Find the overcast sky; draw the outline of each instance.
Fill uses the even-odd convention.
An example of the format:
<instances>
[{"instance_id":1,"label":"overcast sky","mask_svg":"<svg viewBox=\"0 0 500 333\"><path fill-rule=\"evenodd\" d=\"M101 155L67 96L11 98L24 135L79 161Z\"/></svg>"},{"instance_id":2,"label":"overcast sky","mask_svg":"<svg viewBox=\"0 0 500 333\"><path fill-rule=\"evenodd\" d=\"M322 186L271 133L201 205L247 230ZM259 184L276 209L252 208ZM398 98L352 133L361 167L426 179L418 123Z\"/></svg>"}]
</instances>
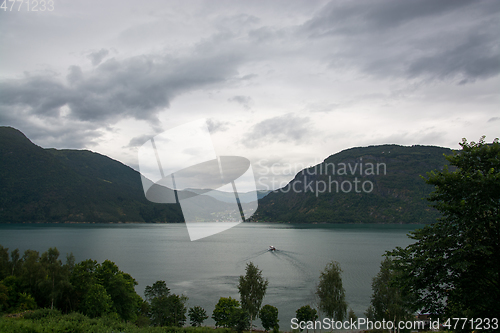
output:
<instances>
[{"instance_id":1,"label":"overcast sky","mask_svg":"<svg viewBox=\"0 0 500 333\"><path fill-rule=\"evenodd\" d=\"M389 1L248 1L222 0L198 1L57 0L47 3L53 11L28 12L26 4L19 8L19 3L0 12L0 125L18 128L35 143L43 147L90 149L137 168L137 149L149 138L170 128L202 118L207 118L217 154L249 157L257 172L275 163L283 168L289 163L298 167L312 165L346 148L379 144L434 145L456 148L463 137L477 141L483 134L489 142L500 135L500 1L453 0Z\"/></svg>"}]
</instances>

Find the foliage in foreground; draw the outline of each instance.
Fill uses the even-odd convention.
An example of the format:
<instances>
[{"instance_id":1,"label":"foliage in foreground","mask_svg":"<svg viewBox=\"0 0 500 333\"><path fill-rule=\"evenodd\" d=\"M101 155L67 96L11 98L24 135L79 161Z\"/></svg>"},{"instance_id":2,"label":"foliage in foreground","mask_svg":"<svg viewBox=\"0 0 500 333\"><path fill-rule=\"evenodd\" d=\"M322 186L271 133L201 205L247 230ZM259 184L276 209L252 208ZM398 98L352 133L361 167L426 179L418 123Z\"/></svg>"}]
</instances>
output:
<instances>
[{"instance_id":1,"label":"foliage in foreground","mask_svg":"<svg viewBox=\"0 0 500 333\"><path fill-rule=\"evenodd\" d=\"M241 304L241 308L247 312L250 318L250 332L252 329L253 319L257 317L259 313L263 299L265 295L269 281L262 277L262 270L259 270L258 267L251 262L249 262L246 267L246 274L239 277L238 289L240 294Z\"/></svg>"},{"instance_id":2,"label":"foliage in foreground","mask_svg":"<svg viewBox=\"0 0 500 333\"><path fill-rule=\"evenodd\" d=\"M259 316L261 319L262 325L266 331L268 331L272 329L274 330L278 330L279 328L278 309L275 307L268 304L262 307L260 311Z\"/></svg>"},{"instance_id":3,"label":"foliage in foreground","mask_svg":"<svg viewBox=\"0 0 500 333\"><path fill-rule=\"evenodd\" d=\"M345 299L345 289L343 288L341 274L342 271L338 262L332 261L326 265L325 269L321 273L319 282L316 291L320 301L319 306L320 310L325 313L327 317L332 318L338 321L342 321L347 315L347 303Z\"/></svg>"},{"instance_id":4,"label":"foliage in foreground","mask_svg":"<svg viewBox=\"0 0 500 333\"><path fill-rule=\"evenodd\" d=\"M72 313L65 315L61 314L59 310L39 309L30 313L26 313L23 318L0 318L0 332L5 333L22 333L26 332L35 333L56 332L93 333L109 332L140 333L163 333L167 332L176 333L229 333L231 330L222 328L216 329L205 327L138 327L131 323L126 323L122 321L116 316L110 315L97 318L93 318L77 313Z\"/></svg>"},{"instance_id":5,"label":"foliage in foreground","mask_svg":"<svg viewBox=\"0 0 500 333\"><path fill-rule=\"evenodd\" d=\"M117 314L122 320L135 321L137 310L142 300L133 288L138 284L130 275L119 270L118 266L107 259L101 264L89 259L76 264L72 254L68 255L64 265L59 258L59 251L55 248L50 248L40 255L38 251L26 250L22 256L17 249L11 251L9 259L8 249L0 246L0 312L14 313L41 308L56 308L65 313L77 311L91 317L96 317L108 314Z\"/></svg>"},{"instance_id":6,"label":"foliage in foreground","mask_svg":"<svg viewBox=\"0 0 500 333\"><path fill-rule=\"evenodd\" d=\"M373 292L371 298L371 303L365 314L367 318L373 321L380 321L384 320L389 321L404 321L414 319L411 303L413 299L403 296L398 288L392 285L392 281L398 277L398 273L391 268L392 259L390 257L386 257L381 263L379 273L372 279L372 288Z\"/></svg>"},{"instance_id":7,"label":"foliage in foreground","mask_svg":"<svg viewBox=\"0 0 500 333\"><path fill-rule=\"evenodd\" d=\"M484 136L478 143L463 141L461 151L446 158L455 170L447 169L428 173L427 183L436 186L429 199L434 207L444 215L436 223L411 233L410 237L416 242L404 248L399 248L387 254L394 257L394 269L400 273L396 281L405 294L415 296L414 310L421 310L445 317L490 318L497 317L500 312L500 221L500 145L497 138L492 144L484 143Z\"/></svg>"}]
</instances>

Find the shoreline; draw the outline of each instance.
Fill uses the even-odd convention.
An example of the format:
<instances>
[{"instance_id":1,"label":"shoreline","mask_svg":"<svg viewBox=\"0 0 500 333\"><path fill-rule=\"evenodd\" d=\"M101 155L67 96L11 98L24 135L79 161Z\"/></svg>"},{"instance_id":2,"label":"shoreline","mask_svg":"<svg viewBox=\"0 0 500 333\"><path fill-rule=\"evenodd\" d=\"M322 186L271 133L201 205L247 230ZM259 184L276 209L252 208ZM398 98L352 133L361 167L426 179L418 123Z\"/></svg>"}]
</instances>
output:
<instances>
[{"instance_id":1,"label":"shoreline","mask_svg":"<svg viewBox=\"0 0 500 333\"><path fill-rule=\"evenodd\" d=\"M382 222L364 223L356 223L334 222L293 222L257 221L245 221L240 223L280 224L290 224L313 225L429 225L433 223L386 223ZM134 222L130 221L124 222L99 222L77 221L64 221L62 222L0 222L0 226L2 224L184 224L187 222Z\"/></svg>"}]
</instances>

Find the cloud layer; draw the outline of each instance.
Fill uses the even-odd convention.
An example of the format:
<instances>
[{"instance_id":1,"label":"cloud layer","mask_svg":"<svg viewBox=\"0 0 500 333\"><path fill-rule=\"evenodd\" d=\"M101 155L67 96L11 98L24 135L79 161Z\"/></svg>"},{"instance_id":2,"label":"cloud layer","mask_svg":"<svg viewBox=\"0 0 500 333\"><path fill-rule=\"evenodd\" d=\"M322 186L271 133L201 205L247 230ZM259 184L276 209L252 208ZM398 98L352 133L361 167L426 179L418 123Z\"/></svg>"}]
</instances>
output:
<instances>
[{"instance_id":1,"label":"cloud layer","mask_svg":"<svg viewBox=\"0 0 500 333\"><path fill-rule=\"evenodd\" d=\"M432 0L410 1L387 0L333 1L257 1L179 2L146 1L139 6L133 2L115 0L105 3L89 1L101 11L86 9L87 2L60 3L56 11L36 16L0 12L0 40L5 50L0 76L0 124L17 127L42 145L63 148L92 148L133 164L132 154L141 142L167 128L199 118L206 118L212 135L229 152L243 156L266 156L269 160L303 158L310 162L313 153L322 158L350 146L384 143L452 145L462 137L497 136L494 127L498 119L498 88L500 69L500 1Z\"/></svg>"}]
</instances>

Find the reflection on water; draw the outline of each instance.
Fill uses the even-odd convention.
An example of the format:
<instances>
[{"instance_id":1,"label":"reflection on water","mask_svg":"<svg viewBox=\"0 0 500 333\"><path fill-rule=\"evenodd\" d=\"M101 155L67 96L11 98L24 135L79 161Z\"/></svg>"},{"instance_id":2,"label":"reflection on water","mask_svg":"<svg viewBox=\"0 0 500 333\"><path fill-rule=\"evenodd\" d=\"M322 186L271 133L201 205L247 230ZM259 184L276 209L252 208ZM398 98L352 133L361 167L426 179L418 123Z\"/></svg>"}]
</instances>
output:
<instances>
[{"instance_id":1,"label":"reflection on water","mask_svg":"<svg viewBox=\"0 0 500 333\"><path fill-rule=\"evenodd\" d=\"M243 223L234 228L210 237L191 242L184 224L19 224L0 225L0 244L11 249L46 251L50 247L58 247L62 259L71 251L79 261L91 258L101 262L107 259L114 261L122 270L132 275L140 284L135 288L142 296L145 286L164 279L173 293L184 294L189 297L189 306L199 305L205 308L210 316L220 296L239 298L237 289L238 277L244 274L246 263L253 261L270 281L264 303L276 306L279 310L280 324L283 329L288 328L296 310L301 306L315 303L314 290L320 273L329 261L335 260L339 262L343 271L343 282L349 306L362 318L369 303L371 292L371 281L378 271L382 254L387 250L410 244L410 240L406 236L407 232L421 226L413 225L329 225L325 224L309 225ZM276 247L278 251L267 251L270 244ZM205 324L214 324L210 318Z\"/></svg>"}]
</instances>

